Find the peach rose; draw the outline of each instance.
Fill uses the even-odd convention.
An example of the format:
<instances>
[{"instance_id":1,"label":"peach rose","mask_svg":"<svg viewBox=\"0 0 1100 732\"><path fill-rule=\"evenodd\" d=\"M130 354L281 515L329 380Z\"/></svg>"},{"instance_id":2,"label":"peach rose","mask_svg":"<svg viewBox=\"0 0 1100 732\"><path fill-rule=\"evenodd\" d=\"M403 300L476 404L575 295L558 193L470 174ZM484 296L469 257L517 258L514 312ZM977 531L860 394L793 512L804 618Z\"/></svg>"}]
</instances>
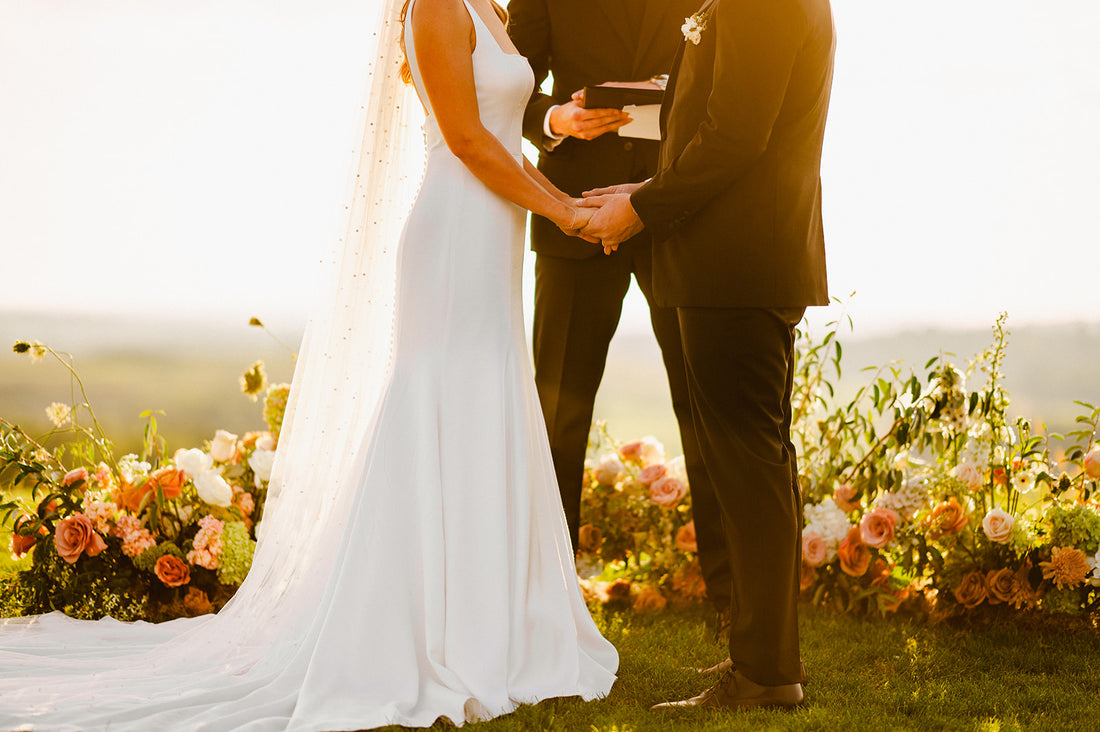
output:
<instances>
[{"instance_id":1,"label":"peach rose","mask_svg":"<svg viewBox=\"0 0 1100 732\"><path fill-rule=\"evenodd\" d=\"M675 538L675 545L684 552L698 552L697 538L693 520L678 529Z\"/></svg>"},{"instance_id":2,"label":"peach rose","mask_svg":"<svg viewBox=\"0 0 1100 732\"><path fill-rule=\"evenodd\" d=\"M661 463L646 466L640 471L638 481L644 485L648 485L657 480L663 477L667 474L668 470L665 464Z\"/></svg>"},{"instance_id":3,"label":"peach rose","mask_svg":"<svg viewBox=\"0 0 1100 732\"><path fill-rule=\"evenodd\" d=\"M45 526L40 526L37 535L33 533L25 536L18 533L20 527L24 524L35 520L35 517L28 514L22 514L14 523L11 538L11 549L16 558L21 557L31 550L37 542L39 536L48 535L48 531Z\"/></svg>"},{"instance_id":4,"label":"peach rose","mask_svg":"<svg viewBox=\"0 0 1100 732\"><path fill-rule=\"evenodd\" d=\"M869 568L871 560L871 552L869 547L862 542L860 527L852 526L846 538L838 545L837 553L842 571L854 577L863 576Z\"/></svg>"},{"instance_id":5,"label":"peach rose","mask_svg":"<svg viewBox=\"0 0 1100 732\"><path fill-rule=\"evenodd\" d=\"M178 497L182 491L183 486L187 480L186 474L183 470L169 466L165 466L155 471L151 474L149 484L150 490L154 490L156 486L159 486L163 495L166 500L170 500Z\"/></svg>"},{"instance_id":6,"label":"peach rose","mask_svg":"<svg viewBox=\"0 0 1100 732\"><path fill-rule=\"evenodd\" d=\"M860 523L861 540L869 546L876 548L882 548L892 541L895 535L895 527L899 520L898 515L895 511L882 507L876 507L864 515Z\"/></svg>"},{"instance_id":7,"label":"peach rose","mask_svg":"<svg viewBox=\"0 0 1100 732\"><path fill-rule=\"evenodd\" d=\"M802 541L802 558L805 563L812 567L818 567L824 565L827 555L827 546L823 537L815 531L803 532Z\"/></svg>"},{"instance_id":8,"label":"peach rose","mask_svg":"<svg viewBox=\"0 0 1100 732\"><path fill-rule=\"evenodd\" d=\"M610 603L617 602L622 602L629 599L631 592L631 584L628 580L618 579L607 585L605 589L606 601Z\"/></svg>"},{"instance_id":9,"label":"peach rose","mask_svg":"<svg viewBox=\"0 0 1100 732\"><path fill-rule=\"evenodd\" d=\"M657 505L666 509L672 509L684 498L687 492L687 486L677 478L670 476L666 476L657 480L649 486L651 500Z\"/></svg>"},{"instance_id":10,"label":"peach rose","mask_svg":"<svg viewBox=\"0 0 1100 732\"><path fill-rule=\"evenodd\" d=\"M982 522L983 531L991 541L1003 544L1008 542L1011 538L1015 522L1015 517L999 508L993 508L987 513Z\"/></svg>"},{"instance_id":11,"label":"peach rose","mask_svg":"<svg viewBox=\"0 0 1100 732\"><path fill-rule=\"evenodd\" d=\"M975 571L966 575L954 591L955 599L967 608L971 609L982 603L987 597L987 591L984 572Z\"/></svg>"},{"instance_id":12,"label":"peach rose","mask_svg":"<svg viewBox=\"0 0 1100 732\"><path fill-rule=\"evenodd\" d=\"M660 591L655 588L650 586L645 586L635 599L633 605L633 610L637 612L651 612L663 610L667 605L667 600Z\"/></svg>"},{"instance_id":13,"label":"peach rose","mask_svg":"<svg viewBox=\"0 0 1100 732\"><path fill-rule=\"evenodd\" d=\"M231 461L236 457L237 451L237 435L226 431L218 429L210 447L210 455L215 461L222 462L227 462Z\"/></svg>"},{"instance_id":14,"label":"peach rose","mask_svg":"<svg viewBox=\"0 0 1100 732\"><path fill-rule=\"evenodd\" d=\"M857 491L850 483L842 483L834 490L833 499L838 508L845 512L851 512L858 509L861 505L861 499L857 497Z\"/></svg>"},{"instance_id":15,"label":"peach rose","mask_svg":"<svg viewBox=\"0 0 1100 732\"><path fill-rule=\"evenodd\" d=\"M978 490L983 487L984 477L981 469L976 464L963 462L952 469L951 474L958 481L972 490Z\"/></svg>"},{"instance_id":16,"label":"peach rose","mask_svg":"<svg viewBox=\"0 0 1100 732\"><path fill-rule=\"evenodd\" d=\"M88 471L84 466L73 470L68 471L62 479L62 486L67 487L79 481L87 482L89 477Z\"/></svg>"},{"instance_id":17,"label":"peach rose","mask_svg":"<svg viewBox=\"0 0 1100 732\"><path fill-rule=\"evenodd\" d=\"M801 563L800 584L800 591L804 591L811 587L816 580L816 568L803 559Z\"/></svg>"},{"instance_id":18,"label":"peach rose","mask_svg":"<svg viewBox=\"0 0 1100 732\"><path fill-rule=\"evenodd\" d=\"M662 462L664 458L664 449L660 442L650 435L641 439L629 442L620 447L618 454L621 459L628 462L634 462L646 466Z\"/></svg>"},{"instance_id":19,"label":"peach rose","mask_svg":"<svg viewBox=\"0 0 1100 732\"><path fill-rule=\"evenodd\" d=\"M61 520L56 527L54 537L55 545L59 556L67 562L71 564L75 563L81 555L86 553L90 557L94 557L106 548L106 544L101 536L95 532L93 522L88 516L78 513Z\"/></svg>"},{"instance_id":20,"label":"peach rose","mask_svg":"<svg viewBox=\"0 0 1100 732\"><path fill-rule=\"evenodd\" d=\"M1100 445L1097 445L1088 451L1083 460L1084 469L1087 475L1094 479L1100 479Z\"/></svg>"},{"instance_id":21,"label":"peach rose","mask_svg":"<svg viewBox=\"0 0 1100 732\"><path fill-rule=\"evenodd\" d=\"M602 533L599 528L590 524L586 524L579 527L578 538L578 548L581 552L590 553L594 553L599 550L602 542Z\"/></svg>"},{"instance_id":22,"label":"peach rose","mask_svg":"<svg viewBox=\"0 0 1100 732\"><path fill-rule=\"evenodd\" d=\"M925 524L929 538L935 540L943 536L956 533L966 526L968 518L955 497L951 497L948 501L940 504L926 517Z\"/></svg>"},{"instance_id":23,"label":"peach rose","mask_svg":"<svg viewBox=\"0 0 1100 732\"><path fill-rule=\"evenodd\" d=\"M631 461L640 462L642 451L642 440L635 440L624 444L618 449L618 457L625 461Z\"/></svg>"},{"instance_id":24,"label":"peach rose","mask_svg":"<svg viewBox=\"0 0 1100 732\"><path fill-rule=\"evenodd\" d=\"M105 488L109 486L111 481L111 474L110 469L106 464L101 462L92 476L92 478L96 481L100 488Z\"/></svg>"},{"instance_id":25,"label":"peach rose","mask_svg":"<svg viewBox=\"0 0 1100 732\"><path fill-rule=\"evenodd\" d=\"M189 566L180 558L171 554L165 554L158 558L154 566L154 573L165 586L174 588L187 584L190 580L190 573Z\"/></svg>"},{"instance_id":26,"label":"peach rose","mask_svg":"<svg viewBox=\"0 0 1100 732\"><path fill-rule=\"evenodd\" d=\"M990 605L1011 602L1016 595L1018 589L1014 570L1004 568L989 571L986 576L987 599Z\"/></svg>"}]
</instances>

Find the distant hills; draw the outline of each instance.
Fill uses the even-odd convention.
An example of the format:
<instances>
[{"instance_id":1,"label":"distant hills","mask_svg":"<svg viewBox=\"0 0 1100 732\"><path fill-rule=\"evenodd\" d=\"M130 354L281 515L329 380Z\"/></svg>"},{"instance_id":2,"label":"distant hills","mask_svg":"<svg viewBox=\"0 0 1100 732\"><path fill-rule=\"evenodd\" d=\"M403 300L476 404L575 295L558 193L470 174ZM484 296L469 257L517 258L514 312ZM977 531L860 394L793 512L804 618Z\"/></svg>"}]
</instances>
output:
<instances>
[{"instance_id":1,"label":"distant hills","mask_svg":"<svg viewBox=\"0 0 1100 732\"><path fill-rule=\"evenodd\" d=\"M0 415L38 434L47 431L44 407L52 401L69 402L74 396L66 370L46 361L34 364L9 349L16 339L37 340L75 355L77 368L103 426L122 451L139 450L142 426L136 415L144 409L164 409L161 426L171 448L197 445L220 427L238 433L263 427L259 406L241 395L237 379L256 359L265 361L271 381L290 381L294 365L288 352L265 333L246 324L87 316L0 314ZM1012 328L1004 370L1015 412L1055 431L1065 431L1079 412L1074 399L1100 403L1100 322ZM653 433L674 453L680 447L659 352L650 333L623 332L615 337L597 404L596 417L607 420L611 433L621 441ZM852 392L870 377L863 367L876 367L890 361L919 371L930 357L941 353L961 367L991 342L991 330L924 329L866 338L840 334L844 349L842 391ZM299 327L275 328L278 337L296 347L301 335Z\"/></svg>"}]
</instances>

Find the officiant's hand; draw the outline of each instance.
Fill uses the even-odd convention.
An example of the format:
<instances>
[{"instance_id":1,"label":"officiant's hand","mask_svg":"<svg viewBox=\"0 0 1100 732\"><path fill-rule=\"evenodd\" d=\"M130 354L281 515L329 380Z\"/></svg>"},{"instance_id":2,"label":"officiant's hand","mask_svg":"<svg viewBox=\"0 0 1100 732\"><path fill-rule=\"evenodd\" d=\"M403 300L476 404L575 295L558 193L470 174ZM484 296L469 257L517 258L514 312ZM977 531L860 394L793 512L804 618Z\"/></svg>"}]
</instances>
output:
<instances>
[{"instance_id":1,"label":"officiant's hand","mask_svg":"<svg viewBox=\"0 0 1100 732\"><path fill-rule=\"evenodd\" d=\"M630 115L618 109L586 109L579 104L583 94L583 89L573 93L570 101L555 108L550 112L550 128L556 135L573 137L585 140L592 140L608 132L614 131L631 121Z\"/></svg>"},{"instance_id":2,"label":"officiant's hand","mask_svg":"<svg viewBox=\"0 0 1100 732\"><path fill-rule=\"evenodd\" d=\"M581 232L584 236L598 239L603 246L605 255L617 250L619 244L642 231L645 226L631 205L629 192L617 192L608 194L586 196L582 205L597 209Z\"/></svg>"}]
</instances>

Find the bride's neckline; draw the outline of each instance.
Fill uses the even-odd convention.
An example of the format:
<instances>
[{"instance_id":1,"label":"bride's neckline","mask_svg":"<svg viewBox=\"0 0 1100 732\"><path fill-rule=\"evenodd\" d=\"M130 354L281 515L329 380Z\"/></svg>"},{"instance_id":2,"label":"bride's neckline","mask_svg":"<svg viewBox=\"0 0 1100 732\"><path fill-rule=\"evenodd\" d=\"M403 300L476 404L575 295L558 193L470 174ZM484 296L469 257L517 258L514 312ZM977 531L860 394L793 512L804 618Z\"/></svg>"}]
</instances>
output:
<instances>
[{"instance_id":1,"label":"bride's neckline","mask_svg":"<svg viewBox=\"0 0 1100 732\"><path fill-rule=\"evenodd\" d=\"M499 40L488 26L488 22L484 20L480 13L468 0L463 0L469 13L476 19L476 22L480 22L482 27L491 38L493 43L496 47L503 55L523 58L521 54L517 52L513 53L505 49L501 41Z\"/></svg>"}]
</instances>

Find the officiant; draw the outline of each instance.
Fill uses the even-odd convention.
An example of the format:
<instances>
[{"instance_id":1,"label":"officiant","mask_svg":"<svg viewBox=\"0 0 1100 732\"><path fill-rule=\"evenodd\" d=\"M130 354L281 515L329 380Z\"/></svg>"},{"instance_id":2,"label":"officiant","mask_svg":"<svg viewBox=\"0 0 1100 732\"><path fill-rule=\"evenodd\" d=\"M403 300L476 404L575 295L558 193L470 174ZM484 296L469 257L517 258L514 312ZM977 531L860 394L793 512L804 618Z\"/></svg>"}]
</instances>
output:
<instances>
[{"instance_id":1,"label":"officiant","mask_svg":"<svg viewBox=\"0 0 1100 732\"><path fill-rule=\"evenodd\" d=\"M633 276L649 304L652 327L661 350L688 471L700 562L709 597L719 614L719 631L730 603L730 574L720 511L702 460L692 420L676 309L656 307L651 296L651 240L647 231L629 240L608 257L595 245L567 235L547 219L532 215L530 237L536 257L533 344L536 383L546 423L559 486L574 548L578 546L583 468L595 397L603 375L609 344L619 322L623 300ZM579 197L583 191L621 183L644 181L656 173L659 141L633 135L642 122L617 109L586 109L579 94L586 85L653 80L652 88L659 87L683 38L679 27L698 7L700 0L510 0L509 34L520 53L527 58L535 75L535 90L524 114L524 136L539 149L538 169L567 194ZM554 78L550 95L538 90L549 74Z\"/></svg>"}]
</instances>

